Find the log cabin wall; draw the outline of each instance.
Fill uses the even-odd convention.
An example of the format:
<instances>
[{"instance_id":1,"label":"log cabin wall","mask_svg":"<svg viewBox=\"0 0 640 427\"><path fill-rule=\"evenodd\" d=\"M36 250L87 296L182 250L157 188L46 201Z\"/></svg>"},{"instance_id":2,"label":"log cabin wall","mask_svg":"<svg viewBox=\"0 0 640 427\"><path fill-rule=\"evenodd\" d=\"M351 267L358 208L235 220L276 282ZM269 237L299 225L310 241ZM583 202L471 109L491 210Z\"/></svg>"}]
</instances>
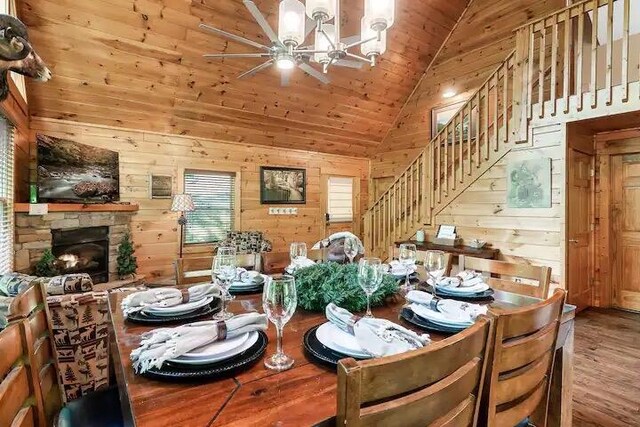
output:
<instances>
[{"instance_id":1,"label":"log cabin wall","mask_svg":"<svg viewBox=\"0 0 640 427\"><path fill-rule=\"evenodd\" d=\"M52 119L31 118L31 170L35 170L35 133L41 133L52 136L68 138L81 143L118 151L120 155L120 182L121 200L139 204L140 209L132 220L132 235L136 248L140 273L150 276L163 276L172 274L172 263L178 257L179 236L176 213L170 211L171 200L149 198L149 177L151 173L173 176L173 192L182 191L184 169L239 171L241 181L240 204L240 229L245 230L260 230L273 242L275 251L287 250L291 241L303 241L310 245L323 238L325 208L321 206L320 175L351 175L360 180L359 205L354 208L354 217L359 218L366 208L368 197L369 159L246 144L228 143L205 139L85 124ZM259 166L303 167L307 172L307 203L303 205L290 205L299 209L297 216L280 216L268 215L268 205L261 205L259 193ZM187 246L185 253L210 253L211 245L201 246Z\"/></svg>"}]
</instances>

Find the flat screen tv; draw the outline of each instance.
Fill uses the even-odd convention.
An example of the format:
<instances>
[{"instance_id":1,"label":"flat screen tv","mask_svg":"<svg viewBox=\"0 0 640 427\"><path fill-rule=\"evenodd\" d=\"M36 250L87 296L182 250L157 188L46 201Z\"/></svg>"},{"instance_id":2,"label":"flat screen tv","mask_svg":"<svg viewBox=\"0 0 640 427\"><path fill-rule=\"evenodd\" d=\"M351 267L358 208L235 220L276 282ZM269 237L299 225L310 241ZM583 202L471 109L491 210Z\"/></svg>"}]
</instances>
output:
<instances>
[{"instance_id":1,"label":"flat screen tv","mask_svg":"<svg viewBox=\"0 0 640 427\"><path fill-rule=\"evenodd\" d=\"M40 202L76 202L93 203L119 201L119 156L118 152L90 146L66 139L37 134L36 138L37 146L37 166L38 194Z\"/></svg>"}]
</instances>

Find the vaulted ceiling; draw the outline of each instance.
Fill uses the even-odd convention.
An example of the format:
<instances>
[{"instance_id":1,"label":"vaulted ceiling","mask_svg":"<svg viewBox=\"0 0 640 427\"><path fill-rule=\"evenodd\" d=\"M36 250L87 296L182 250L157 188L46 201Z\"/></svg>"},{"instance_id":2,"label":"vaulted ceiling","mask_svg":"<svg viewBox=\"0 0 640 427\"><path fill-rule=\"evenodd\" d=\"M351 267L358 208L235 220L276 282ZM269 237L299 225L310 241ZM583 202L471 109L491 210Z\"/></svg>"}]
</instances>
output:
<instances>
[{"instance_id":1,"label":"vaulted ceiling","mask_svg":"<svg viewBox=\"0 0 640 427\"><path fill-rule=\"evenodd\" d=\"M289 87L281 87L278 71L274 67L249 79L237 80L236 75L259 64L261 59L225 60L204 60L201 54L217 52L251 52L251 48L199 30L198 24L203 22L266 44L266 38L240 0L21 0L20 17L28 25L32 43L53 71L54 78L46 84L28 82L28 92L31 115L88 123L210 138L224 141L278 146L360 156L381 142L414 87L468 3L464 0L396 0L396 21L388 36L388 49L377 68L357 70L337 67L330 71L331 84L325 85L298 70L293 73ZM359 20L363 13L363 0L342 0L344 36L359 34ZM278 0L256 0L257 5L275 29Z\"/></svg>"}]
</instances>

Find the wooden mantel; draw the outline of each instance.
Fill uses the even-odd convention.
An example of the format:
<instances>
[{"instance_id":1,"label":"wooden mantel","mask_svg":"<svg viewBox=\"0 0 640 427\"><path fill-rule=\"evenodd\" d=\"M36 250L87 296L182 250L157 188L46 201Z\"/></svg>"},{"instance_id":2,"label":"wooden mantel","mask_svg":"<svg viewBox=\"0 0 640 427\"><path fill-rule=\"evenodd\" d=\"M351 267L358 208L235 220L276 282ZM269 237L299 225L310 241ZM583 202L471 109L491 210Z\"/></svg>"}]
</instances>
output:
<instances>
[{"instance_id":1,"label":"wooden mantel","mask_svg":"<svg viewBox=\"0 0 640 427\"><path fill-rule=\"evenodd\" d=\"M48 211L51 212L133 212L138 211L139 207L137 204L118 204L114 203L100 204L84 204L62 203L48 203ZM29 203L16 203L13 210L17 213L29 213Z\"/></svg>"}]
</instances>

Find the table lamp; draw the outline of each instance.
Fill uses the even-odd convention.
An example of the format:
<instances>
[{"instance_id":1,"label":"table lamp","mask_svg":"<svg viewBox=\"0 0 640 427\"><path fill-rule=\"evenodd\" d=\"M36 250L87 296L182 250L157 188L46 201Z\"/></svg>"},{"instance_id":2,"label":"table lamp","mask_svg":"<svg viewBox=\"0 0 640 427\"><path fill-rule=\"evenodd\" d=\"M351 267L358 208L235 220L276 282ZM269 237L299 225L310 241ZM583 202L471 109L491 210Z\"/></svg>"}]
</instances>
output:
<instances>
[{"instance_id":1,"label":"table lamp","mask_svg":"<svg viewBox=\"0 0 640 427\"><path fill-rule=\"evenodd\" d=\"M179 253L180 258L182 258L183 253L184 227L187 223L187 219L184 212L194 211L195 208L193 202L192 196L189 194L177 194L173 196L171 211L176 212L180 212L181 214L178 220L178 224L180 225L180 246Z\"/></svg>"}]
</instances>

